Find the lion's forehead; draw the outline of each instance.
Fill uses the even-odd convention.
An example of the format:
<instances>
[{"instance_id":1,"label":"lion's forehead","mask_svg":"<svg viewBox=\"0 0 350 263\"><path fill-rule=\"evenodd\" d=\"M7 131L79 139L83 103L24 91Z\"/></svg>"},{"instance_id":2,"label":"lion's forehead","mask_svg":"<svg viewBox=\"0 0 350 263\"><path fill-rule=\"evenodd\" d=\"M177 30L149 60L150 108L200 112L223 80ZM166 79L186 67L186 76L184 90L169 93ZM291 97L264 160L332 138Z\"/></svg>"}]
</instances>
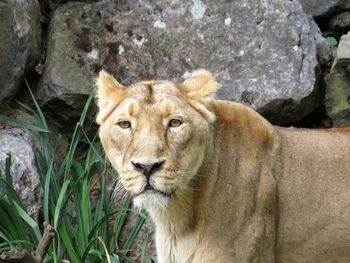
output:
<instances>
[{"instance_id":1,"label":"lion's forehead","mask_svg":"<svg viewBox=\"0 0 350 263\"><path fill-rule=\"evenodd\" d=\"M177 89L173 83L169 82L142 82L137 85L131 86L129 89L127 98L122 101L116 109L115 112L116 115L127 115L133 117L135 117L143 113L159 114L165 117L171 114L174 114L180 111L183 111L186 106L186 103L181 96L180 92ZM149 86L145 85L149 83Z\"/></svg>"},{"instance_id":2,"label":"lion's forehead","mask_svg":"<svg viewBox=\"0 0 350 263\"><path fill-rule=\"evenodd\" d=\"M129 87L128 88L128 97L132 97L136 98L141 99L149 98L151 96L153 99L153 96L159 98L171 96L180 97L178 98L183 97L183 95L177 87L178 86L174 83L169 81L162 80L160 81L156 81L152 80L153 81L144 81L136 83Z\"/></svg>"}]
</instances>

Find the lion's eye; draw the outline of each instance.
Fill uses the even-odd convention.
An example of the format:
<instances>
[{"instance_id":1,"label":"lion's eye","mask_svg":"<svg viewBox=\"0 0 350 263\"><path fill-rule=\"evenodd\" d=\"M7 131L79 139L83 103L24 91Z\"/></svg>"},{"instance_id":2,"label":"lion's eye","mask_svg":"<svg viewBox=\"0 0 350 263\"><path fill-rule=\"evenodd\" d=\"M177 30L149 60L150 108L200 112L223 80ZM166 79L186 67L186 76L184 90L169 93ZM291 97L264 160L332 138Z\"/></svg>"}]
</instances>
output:
<instances>
[{"instance_id":1,"label":"lion's eye","mask_svg":"<svg viewBox=\"0 0 350 263\"><path fill-rule=\"evenodd\" d=\"M182 120L178 119L171 119L169 123L169 127L176 127L180 126L183 122Z\"/></svg>"},{"instance_id":2,"label":"lion's eye","mask_svg":"<svg viewBox=\"0 0 350 263\"><path fill-rule=\"evenodd\" d=\"M131 128L131 123L128 121L120 121L116 124L119 126L123 129L127 129Z\"/></svg>"}]
</instances>

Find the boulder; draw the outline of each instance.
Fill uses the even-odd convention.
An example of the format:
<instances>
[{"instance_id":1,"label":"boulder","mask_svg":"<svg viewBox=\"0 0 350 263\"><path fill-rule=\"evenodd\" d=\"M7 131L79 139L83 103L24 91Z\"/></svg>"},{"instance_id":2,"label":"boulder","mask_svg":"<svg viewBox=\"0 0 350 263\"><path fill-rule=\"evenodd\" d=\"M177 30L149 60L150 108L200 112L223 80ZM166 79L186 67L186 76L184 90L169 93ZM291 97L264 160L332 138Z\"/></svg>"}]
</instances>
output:
<instances>
[{"instance_id":1,"label":"boulder","mask_svg":"<svg viewBox=\"0 0 350 263\"><path fill-rule=\"evenodd\" d=\"M348 0L300 0L301 3L306 13L313 16L314 17L328 17L346 10L350 9L350 1Z\"/></svg>"},{"instance_id":2,"label":"boulder","mask_svg":"<svg viewBox=\"0 0 350 263\"><path fill-rule=\"evenodd\" d=\"M40 185L39 176L35 164L35 158L34 149L40 145L37 139L38 135L36 133L23 128L6 125L2 123L0 131L0 169L3 175L4 174L7 155L11 155L12 161L11 170L10 168L14 188L19 195L27 211L32 217L37 218L40 209L42 204L41 200L42 198L42 189ZM23 116L23 112L17 112L13 117L21 115ZM0 190L0 195L3 194Z\"/></svg>"},{"instance_id":3,"label":"boulder","mask_svg":"<svg viewBox=\"0 0 350 263\"><path fill-rule=\"evenodd\" d=\"M0 0L0 34L1 38L0 45L0 55L1 59L0 76L0 105L6 104L15 96L26 73L33 69L40 56L41 31L40 18L40 8L37 0Z\"/></svg>"},{"instance_id":4,"label":"boulder","mask_svg":"<svg viewBox=\"0 0 350 263\"><path fill-rule=\"evenodd\" d=\"M326 99L325 101L327 113L333 122L334 127L341 127L350 126L350 81L349 77L350 73L350 31L348 34L341 37L337 51L336 57L332 66L331 72L327 78Z\"/></svg>"},{"instance_id":5,"label":"boulder","mask_svg":"<svg viewBox=\"0 0 350 263\"><path fill-rule=\"evenodd\" d=\"M350 29L350 11L346 11L348 12L344 12L337 15L330 20L330 29L334 32L348 32Z\"/></svg>"},{"instance_id":6,"label":"boulder","mask_svg":"<svg viewBox=\"0 0 350 263\"><path fill-rule=\"evenodd\" d=\"M213 72L222 87L218 94L219 98L242 102L256 109L276 124L289 124L302 118L314 110L317 104L318 56L330 51L316 26L303 11L298 1L273 0L258 1L254 0L238 1L205 1L199 0L170 2L163 0L155 2L150 0L134 1L103 1L96 3L68 3L56 9L50 24L47 58L44 72L37 95L42 106L59 120L62 128L69 127L73 120L77 119L86 98L94 86L94 79L103 67L123 83L127 84L144 79L165 79L172 78L180 81L194 69L205 68ZM325 52L318 55L317 50Z\"/></svg>"}]
</instances>

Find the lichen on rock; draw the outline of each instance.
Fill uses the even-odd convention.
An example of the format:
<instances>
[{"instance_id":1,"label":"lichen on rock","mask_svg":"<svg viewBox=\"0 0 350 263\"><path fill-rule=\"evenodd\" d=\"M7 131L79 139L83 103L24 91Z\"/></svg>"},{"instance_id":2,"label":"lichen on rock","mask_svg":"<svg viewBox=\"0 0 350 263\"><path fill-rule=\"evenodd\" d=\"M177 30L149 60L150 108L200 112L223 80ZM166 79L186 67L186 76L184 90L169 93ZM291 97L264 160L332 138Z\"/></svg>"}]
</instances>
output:
<instances>
[{"instance_id":1,"label":"lichen on rock","mask_svg":"<svg viewBox=\"0 0 350 263\"><path fill-rule=\"evenodd\" d=\"M332 66L331 72L327 77L327 86L325 95L325 99L326 109L329 116L332 120L335 127L344 127L350 125L350 81L349 77L350 69L350 31L348 34L341 37L337 51L336 57Z\"/></svg>"}]
</instances>

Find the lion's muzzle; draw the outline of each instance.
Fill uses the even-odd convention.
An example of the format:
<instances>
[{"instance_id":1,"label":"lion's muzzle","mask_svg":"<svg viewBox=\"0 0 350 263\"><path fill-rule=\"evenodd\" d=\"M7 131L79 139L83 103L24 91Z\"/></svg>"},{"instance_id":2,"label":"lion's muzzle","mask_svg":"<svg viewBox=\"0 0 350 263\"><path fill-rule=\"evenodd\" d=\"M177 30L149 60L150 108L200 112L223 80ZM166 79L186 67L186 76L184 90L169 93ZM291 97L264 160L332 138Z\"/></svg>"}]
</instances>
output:
<instances>
[{"instance_id":1,"label":"lion's muzzle","mask_svg":"<svg viewBox=\"0 0 350 263\"><path fill-rule=\"evenodd\" d=\"M152 174L161 169L165 161L164 160L160 161L151 163L147 163L135 162L131 161L132 167L138 172L139 172L145 176L147 181L147 185L149 185L149 181Z\"/></svg>"}]
</instances>

